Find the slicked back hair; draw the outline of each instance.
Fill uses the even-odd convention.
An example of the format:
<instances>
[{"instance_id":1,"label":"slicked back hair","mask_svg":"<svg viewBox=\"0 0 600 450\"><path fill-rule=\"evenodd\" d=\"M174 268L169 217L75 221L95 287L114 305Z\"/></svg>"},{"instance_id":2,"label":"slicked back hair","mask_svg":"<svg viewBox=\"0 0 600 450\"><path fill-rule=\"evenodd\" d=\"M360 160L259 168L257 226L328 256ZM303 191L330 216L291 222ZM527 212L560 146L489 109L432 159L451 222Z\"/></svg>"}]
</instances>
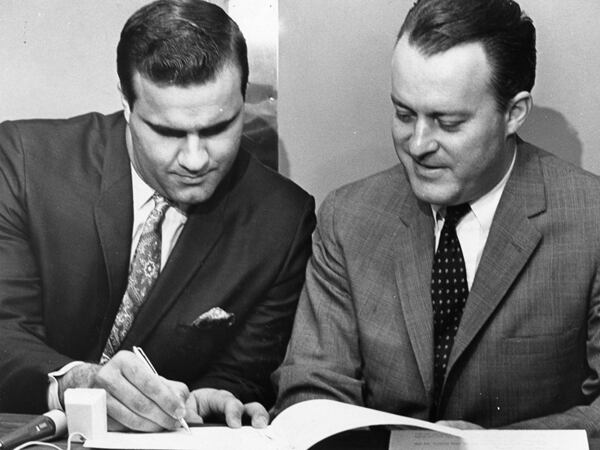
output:
<instances>
[{"instance_id":1,"label":"slicked back hair","mask_svg":"<svg viewBox=\"0 0 600 450\"><path fill-rule=\"evenodd\" d=\"M500 111L505 111L510 100L519 92L532 90L535 80L536 57L535 40L535 28L531 19L524 13L516 2L511 0L417 0L409 12L397 36L397 41L407 34L409 44L418 48L424 55L429 56L446 51L458 45L470 43L482 43L492 71L490 83Z\"/></svg>"},{"instance_id":2,"label":"slicked back hair","mask_svg":"<svg viewBox=\"0 0 600 450\"><path fill-rule=\"evenodd\" d=\"M133 76L136 71L144 77L159 85L172 86L186 86L213 81L227 64L232 64L240 69L242 94L245 98L248 76L247 46L244 37L236 23L218 6L201 0L157 0L141 8L130 17L123 28L117 50L117 70L123 94L132 109L136 98L136 93L133 86Z\"/></svg>"}]
</instances>

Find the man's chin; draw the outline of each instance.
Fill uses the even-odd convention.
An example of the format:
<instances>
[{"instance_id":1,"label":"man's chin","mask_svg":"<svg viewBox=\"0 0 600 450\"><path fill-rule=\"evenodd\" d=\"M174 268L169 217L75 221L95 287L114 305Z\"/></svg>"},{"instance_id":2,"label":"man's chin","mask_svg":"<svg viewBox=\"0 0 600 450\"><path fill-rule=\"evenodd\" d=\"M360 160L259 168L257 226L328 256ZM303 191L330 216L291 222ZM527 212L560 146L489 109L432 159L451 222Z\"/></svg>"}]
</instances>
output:
<instances>
[{"instance_id":1,"label":"man's chin","mask_svg":"<svg viewBox=\"0 0 600 450\"><path fill-rule=\"evenodd\" d=\"M214 193L214 189L195 189L191 192L178 192L174 194L171 200L183 207L187 207L202 203L207 201L211 198Z\"/></svg>"},{"instance_id":2,"label":"man's chin","mask_svg":"<svg viewBox=\"0 0 600 450\"><path fill-rule=\"evenodd\" d=\"M445 185L435 186L419 183L410 183L414 194L419 200L429 204L438 205L448 205L455 204L457 200L457 196L454 189L450 186Z\"/></svg>"}]
</instances>

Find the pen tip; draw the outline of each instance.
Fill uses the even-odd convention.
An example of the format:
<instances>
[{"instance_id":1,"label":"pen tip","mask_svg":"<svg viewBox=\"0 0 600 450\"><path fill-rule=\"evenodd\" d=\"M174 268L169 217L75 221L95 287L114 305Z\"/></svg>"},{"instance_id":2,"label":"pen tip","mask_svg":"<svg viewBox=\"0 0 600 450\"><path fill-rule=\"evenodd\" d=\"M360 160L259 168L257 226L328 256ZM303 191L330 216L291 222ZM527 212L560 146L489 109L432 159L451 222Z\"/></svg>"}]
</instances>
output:
<instances>
[{"instance_id":1,"label":"pen tip","mask_svg":"<svg viewBox=\"0 0 600 450\"><path fill-rule=\"evenodd\" d=\"M179 420L182 426L187 432L191 434L191 431L188 425L184 419L183 418L179 419Z\"/></svg>"}]
</instances>

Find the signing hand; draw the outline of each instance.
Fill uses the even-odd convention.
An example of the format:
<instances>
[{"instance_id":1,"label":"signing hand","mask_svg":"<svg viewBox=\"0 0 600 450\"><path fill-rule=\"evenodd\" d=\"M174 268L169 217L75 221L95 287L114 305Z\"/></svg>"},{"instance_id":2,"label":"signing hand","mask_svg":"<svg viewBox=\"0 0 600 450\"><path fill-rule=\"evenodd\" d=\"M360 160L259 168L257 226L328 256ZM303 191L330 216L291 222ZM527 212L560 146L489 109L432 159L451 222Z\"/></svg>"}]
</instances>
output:
<instances>
[{"instance_id":1,"label":"signing hand","mask_svg":"<svg viewBox=\"0 0 600 450\"><path fill-rule=\"evenodd\" d=\"M189 390L185 384L163 378L151 372L138 357L129 351L119 351L104 366L93 364L83 364L76 366L59 379L59 396L64 405L64 391L69 388L103 388L107 394L107 411L109 419L109 428L113 429L125 427L132 430L141 431L159 431L163 429L175 429L181 427L178 418L185 416L185 406L190 394Z\"/></svg>"},{"instance_id":2,"label":"signing hand","mask_svg":"<svg viewBox=\"0 0 600 450\"><path fill-rule=\"evenodd\" d=\"M256 402L244 404L228 391L209 388L203 388L192 391L186 403L187 411L186 419L192 422L202 422L209 417L215 417L220 420L224 420L229 427L236 428L241 427L242 423L242 416L250 417L251 425L256 428L263 428L267 426L269 422L269 415L265 408L260 404Z\"/></svg>"}]
</instances>

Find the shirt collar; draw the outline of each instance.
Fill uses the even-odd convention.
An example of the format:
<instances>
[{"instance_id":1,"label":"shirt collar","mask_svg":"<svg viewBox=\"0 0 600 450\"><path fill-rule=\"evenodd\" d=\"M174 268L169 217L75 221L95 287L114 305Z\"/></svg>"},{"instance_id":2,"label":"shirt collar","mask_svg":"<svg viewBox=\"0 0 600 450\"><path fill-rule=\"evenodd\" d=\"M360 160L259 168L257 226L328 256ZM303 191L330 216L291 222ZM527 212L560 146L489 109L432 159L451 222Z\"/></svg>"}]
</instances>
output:
<instances>
[{"instance_id":1,"label":"shirt collar","mask_svg":"<svg viewBox=\"0 0 600 450\"><path fill-rule=\"evenodd\" d=\"M139 175L131 163L132 186L133 198L133 205L134 211L140 211L147 203L152 201L152 197L156 191L145 182ZM180 207L167 199L171 207L178 211L181 215L188 216L188 210Z\"/></svg>"},{"instance_id":2,"label":"shirt collar","mask_svg":"<svg viewBox=\"0 0 600 450\"><path fill-rule=\"evenodd\" d=\"M490 229L497 208L504 190L514 166L516 158L516 148L510 166L510 167L504 176L494 188L478 199L470 204L471 209L473 213L483 229Z\"/></svg>"},{"instance_id":3,"label":"shirt collar","mask_svg":"<svg viewBox=\"0 0 600 450\"><path fill-rule=\"evenodd\" d=\"M134 211L138 211L150 201L155 191L149 186L144 182L132 165L131 166L132 183L133 199L133 203Z\"/></svg>"}]
</instances>

